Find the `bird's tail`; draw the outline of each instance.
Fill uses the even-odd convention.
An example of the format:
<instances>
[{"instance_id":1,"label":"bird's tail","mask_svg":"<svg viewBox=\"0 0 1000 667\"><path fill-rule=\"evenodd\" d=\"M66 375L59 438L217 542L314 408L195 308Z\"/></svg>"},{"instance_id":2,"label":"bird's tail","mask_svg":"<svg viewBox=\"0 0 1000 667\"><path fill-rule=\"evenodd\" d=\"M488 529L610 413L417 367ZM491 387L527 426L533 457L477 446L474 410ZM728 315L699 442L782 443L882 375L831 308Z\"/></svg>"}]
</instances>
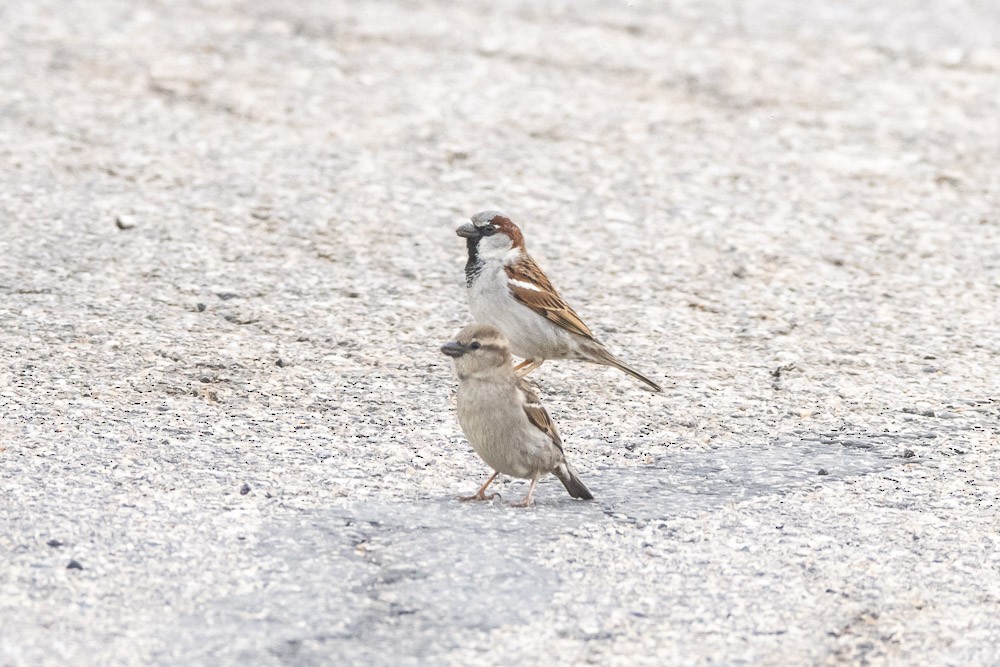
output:
<instances>
[{"instance_id":1,"label":"bird's tail","mask_svg":"<svg viewBox=\"0 0 1000 667\"><path fill-rule=\"evenodd\" d=\"M628 374L642 382L652 389L657 392L662 392L662 387L609 352L598 343L590 347L589 351L591 355L588 360L597 363L614 367Z\"/></svg>"},{"instance_id":2,"label":"bird's tail","mask_svg":"<svg viewBox=\"0 0 1000 667\"><path fill-rule=\"evenodd\" d=\"M568 463L563 462L553 471L563 484L572 497L590 501L594 498L590 491L579 478L575 470Z\"/></svg>"}]
</instances>

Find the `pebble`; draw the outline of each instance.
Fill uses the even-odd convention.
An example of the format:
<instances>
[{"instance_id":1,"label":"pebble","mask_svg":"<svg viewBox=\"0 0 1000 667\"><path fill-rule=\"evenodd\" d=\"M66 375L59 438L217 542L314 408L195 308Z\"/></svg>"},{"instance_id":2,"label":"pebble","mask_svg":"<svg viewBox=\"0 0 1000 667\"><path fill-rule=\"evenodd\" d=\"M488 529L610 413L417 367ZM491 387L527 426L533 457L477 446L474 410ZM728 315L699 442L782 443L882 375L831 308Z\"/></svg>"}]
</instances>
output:
<instances>
[{"instance_id":1,"label":"pebble","mask_svg":"<svg viewBox=\"0 0 1000 667\"><path fill-rule=\"evenodd\" d=\"M118 215L115 219L115 224L119 230L129 230L135 228L137 225L136 219L132 216L128 215Z\"/></svg>"}]
</instances>

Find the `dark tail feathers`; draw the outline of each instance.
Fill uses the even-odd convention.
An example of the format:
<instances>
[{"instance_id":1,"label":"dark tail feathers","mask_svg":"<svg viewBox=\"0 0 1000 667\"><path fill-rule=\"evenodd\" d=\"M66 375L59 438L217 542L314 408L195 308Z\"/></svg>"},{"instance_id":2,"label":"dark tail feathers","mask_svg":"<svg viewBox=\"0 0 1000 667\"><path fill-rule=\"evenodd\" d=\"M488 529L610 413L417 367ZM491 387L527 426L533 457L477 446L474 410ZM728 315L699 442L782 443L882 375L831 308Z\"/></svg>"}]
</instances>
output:
<instances>
[{"instance_id":1,"label":"dark tail feathers","mask_svg":"<svg viewBox=\"0 0 1000 667\"><path fill-rule=\"evenodd\" d=\"M575 470L567 463L563 463L553 471L563 484L572 497L590 501L594 498L590 491L578 477Z\"/></svg>"},{"instance_id":2,"label":"dark tail feathers","mask_svg":"<svg viewBox=\"0 0 1000 667\"><path fill-rule=\"evenodd\" d=\"M662 392L662 387L609 352L598 343L592 347L591 352L594 356L588 360L593 362L610 366L617 368L637 379L645 384L656 392Z\"/></svg>"}]
</instances>

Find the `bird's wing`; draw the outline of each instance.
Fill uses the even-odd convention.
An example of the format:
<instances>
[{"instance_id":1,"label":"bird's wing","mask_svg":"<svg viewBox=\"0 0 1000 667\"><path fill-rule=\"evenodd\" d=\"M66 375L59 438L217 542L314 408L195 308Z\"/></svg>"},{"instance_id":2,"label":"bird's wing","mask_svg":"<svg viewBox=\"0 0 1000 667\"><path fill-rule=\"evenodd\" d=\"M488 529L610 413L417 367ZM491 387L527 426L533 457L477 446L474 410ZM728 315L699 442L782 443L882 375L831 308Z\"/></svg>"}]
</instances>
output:
<instances>
[{"instance_id":1,"label":"bird's wing","mask_svg":"<svg viewBox=\"0 0 1000 667\"><path fill-rule=\"evenodd\" d=\"M561 451L563 450L561 438L551 417L540 401L536 391L525 381L519 378L518 387L523 393L526 401L523 407L525 413L531 423L540 430L544 432Z\"/></svg>"},{"instance_id":2,"label":"bird's wing","mask_svg":"<svg viewBox=\"0 0 1000 667\"><path fill-rule=\"evenodd\" d=\"M572 333L593 339L592 332L577 314L561 297L541 269L529 256L525 255L516 263L505 266L509 288L516 299L537 313Z\"/></svg>"}]
</instances>

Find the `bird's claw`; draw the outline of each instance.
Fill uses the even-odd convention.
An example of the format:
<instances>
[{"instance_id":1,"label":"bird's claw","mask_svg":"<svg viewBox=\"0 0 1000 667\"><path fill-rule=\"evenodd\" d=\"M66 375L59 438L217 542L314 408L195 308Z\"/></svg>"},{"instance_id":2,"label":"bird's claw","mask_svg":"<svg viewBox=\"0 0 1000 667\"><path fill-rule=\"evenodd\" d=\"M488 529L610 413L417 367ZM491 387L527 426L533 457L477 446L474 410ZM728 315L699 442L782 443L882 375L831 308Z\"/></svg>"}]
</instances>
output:
<instances>
[{"instance_id":1,"label":"bird's claw","mask_svg":"<svg viewBox=\"0 0 1000 667\"><path fill-rule=\"evenodd\" d=\"M520 380L541 366L544 362L544 360L538 360L526 359L514 367L515 376Z\"/></svg>"},{"instance_id":2,"label":"bird's claw","mask_svg":"<svg viewBox=\"0 0 1000 667\"><path fill-rule=\"evenodd\" d=\"M458 496L457 500L461 502L476 501L483 501L492 500L495 498L502 498L501 494L497 493L486 494L481 492L468 496Z\"/></svg>"}]
</instances>

